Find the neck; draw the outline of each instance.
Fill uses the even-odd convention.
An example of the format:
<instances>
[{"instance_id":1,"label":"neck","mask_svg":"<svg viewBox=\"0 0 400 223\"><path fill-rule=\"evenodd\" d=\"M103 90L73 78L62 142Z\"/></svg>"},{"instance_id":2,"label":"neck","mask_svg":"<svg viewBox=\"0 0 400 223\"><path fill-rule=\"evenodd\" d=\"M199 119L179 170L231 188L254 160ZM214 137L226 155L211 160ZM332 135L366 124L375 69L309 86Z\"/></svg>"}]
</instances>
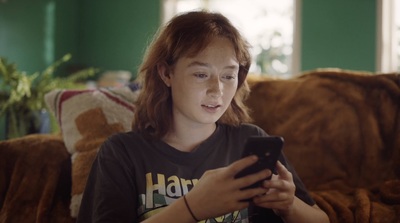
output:
<instances>
[{"instance_id":1,"label":"neck","mask_svg":"<svg viewBox=\"0 0 400 223\"><path fill-rule=\"evenodd\" d=\"M191 152L195 150L199 144L201 144L205 140L212 135L216 128L216 123L209 125L204 125L192 127L185 127L181 126L181 127L175 125L163 138L162 140L171 146L181 151L186 152Z\"/></svg>"}]
</instances>

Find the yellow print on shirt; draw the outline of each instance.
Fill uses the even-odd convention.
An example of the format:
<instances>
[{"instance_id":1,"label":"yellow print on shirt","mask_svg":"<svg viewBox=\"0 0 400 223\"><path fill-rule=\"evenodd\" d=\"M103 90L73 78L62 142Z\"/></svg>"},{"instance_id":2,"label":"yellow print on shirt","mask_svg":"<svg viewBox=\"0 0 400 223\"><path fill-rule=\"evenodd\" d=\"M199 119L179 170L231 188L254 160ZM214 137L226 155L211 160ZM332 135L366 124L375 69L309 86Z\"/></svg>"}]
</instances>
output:
<instances>
[{"instance_id":1,"label":"yellow print on shirt","mask_svg":"<svg viewBox=\"0 0 400 223\"><path fill-rule=\"evenodd\" d=\"M154 200L153 196L156 192L156 194L163 195L171 198L176 197L180 197L189 192L189 191L198 181L198 179L188 180L180 178L176 176L171 176L166 180L164 174L157 174L156 177L157 181L153 183L152 173L146 173L146 196L145 205L146 209L150 208L154 208ZM164 205L168 204L170 203L164 203Z\"/></svg>"},{"instance_id":2,"label":"yellow print on shirt","mask_svg":"<svg viewBox=\"0 0 400 223\"><path fill-rule=\"evenodd\" d=\"M186 179L180 178L174 175L166 178L164 174L158 174L146 173L146 193L139 195L140 206L138 210L138 213L142 220L146 219L162 210L166 206L167 206L173 202L177 199L190 191L190 189L198 183L198 179ZM200 221L202 223L234 222L247 222L247 213L246 209L241 211L237 211L221 216L217 218Z\"/></svg>"}]
</instances>

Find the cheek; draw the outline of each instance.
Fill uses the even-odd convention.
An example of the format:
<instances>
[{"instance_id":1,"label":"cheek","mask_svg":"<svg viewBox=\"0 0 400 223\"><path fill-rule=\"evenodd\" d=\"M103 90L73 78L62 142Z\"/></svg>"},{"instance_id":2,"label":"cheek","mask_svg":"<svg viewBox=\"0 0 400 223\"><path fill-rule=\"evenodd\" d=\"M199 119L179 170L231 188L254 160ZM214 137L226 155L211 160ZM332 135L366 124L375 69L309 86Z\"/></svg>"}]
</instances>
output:
<instances>
[{"instance_id":1,"label":"cheek","mask_svg":"<svg viewBox=\"0 0 400 223\"><path fill-rule=\"evenodd\" d=\"M227 92L228 90L231 94L235 94L238 89L238 84L236 81L234 84L228 85L226 89L227 89Z\"/></svg>"},{"instance_id":2,"label":"cheek","mask_svg":"<svg viewBox=\"0 0 400 223\"><path fill-rule=\"evenodd\" d=\"M186 84L183 84L175 86L175 88L172 88L172 96L174 101L184 101L185 103L189 103L197 101L201 97L203 93L201 89L197 89L195 86L191 86Z\"/></svg>"},{"instance_id":3,"label":"cheek","mask_svg":"<svg viewBox=\"0 0 400 223\"><path fill-rule=\"evenodd\" d=\"M233 86L230 86L225 88L224 90L224 94L223 94L226 99L230 99L230 100L235 96L237 89L237 85Z\"/></svg>"}]
</instances>

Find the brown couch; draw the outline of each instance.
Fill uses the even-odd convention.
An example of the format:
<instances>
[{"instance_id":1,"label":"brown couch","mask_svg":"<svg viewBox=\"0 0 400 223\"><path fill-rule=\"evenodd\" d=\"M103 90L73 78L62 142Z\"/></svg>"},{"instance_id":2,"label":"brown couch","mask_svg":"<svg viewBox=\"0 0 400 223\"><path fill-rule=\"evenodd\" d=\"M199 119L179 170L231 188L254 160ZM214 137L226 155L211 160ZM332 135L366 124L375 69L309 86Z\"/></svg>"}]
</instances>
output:
<instances>
[{"instance_id":1,"label":"brown couch","mask_svg":"<svg viewBox=\"0 0 400 223\"><path fill-rule=\"evenodd\" d=\"M297 77L285 80L250 77L249 82L252 92L246 102L252 110L253 121L270 134L283 136L285 140L284 150L317 203L328 215L331 221L340 223L365 222L400 222L400 74L378 74L341 70L316 70ZM73 97L49 97L48 104L54 103L52 110L62 126L60 135L32 135L0 142L0 222L73 222L75 213L70 212L71 198L73 203L79 200L80 188L84 188L84 179L99 145L111 133L121 131L127 131L127 127L122 125L122 120L112 120L106 106L92 106L73 115L73 120L69 120L68 105L62 110L59 102ZM92 91L88 97L92 102L95 95ZM118 104L128 97L121 97ZM73 133L78 135L68 139ZM136 99L132 97L127 102Z\"/></svg>"}]
</instances>

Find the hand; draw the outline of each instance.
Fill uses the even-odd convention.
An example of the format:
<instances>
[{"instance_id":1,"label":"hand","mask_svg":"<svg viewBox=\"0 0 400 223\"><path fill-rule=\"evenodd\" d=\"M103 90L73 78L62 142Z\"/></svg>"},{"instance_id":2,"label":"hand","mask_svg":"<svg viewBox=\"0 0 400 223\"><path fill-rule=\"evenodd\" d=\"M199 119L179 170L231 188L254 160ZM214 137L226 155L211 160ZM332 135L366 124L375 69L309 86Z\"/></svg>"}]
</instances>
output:
<instances>
[{"instance_id":1,"label":"hand","mask_svg":"<svg viewBox=\"0 0 400 223\"><path fill-rule=\"evenodd\" d=\"M276 167L278 175L273 175L271 179L263 181L263 188L267 189L267 193L257 196L253 199L254 204L261 207L273 209L276 214L280 216L284 216L289 214L293 208L295 196L295 186L292 175L281 162L278 161Z\"/></svg>"},{"instance_id":2,"label":"hand","mask_svg":"<svg viewBox=\"0 0 400 223\"><path fill-rule=\"evenodd\" d=\"M241 190L241 189L263 179L271 175L271 170L264 170L257 173L240 178L235 179L235 175L243 169L249 166L257 161L257 156L250 156L239 160L226 167L206 171L191 191L186 195L189 205L197 219L206 219L221 216L221 215L246 208L249 204L249 202L243 202L240 200L248 199L260 194L266 193L268 189L259 187L253 189Z\"/></svg>"}]
</instances>

